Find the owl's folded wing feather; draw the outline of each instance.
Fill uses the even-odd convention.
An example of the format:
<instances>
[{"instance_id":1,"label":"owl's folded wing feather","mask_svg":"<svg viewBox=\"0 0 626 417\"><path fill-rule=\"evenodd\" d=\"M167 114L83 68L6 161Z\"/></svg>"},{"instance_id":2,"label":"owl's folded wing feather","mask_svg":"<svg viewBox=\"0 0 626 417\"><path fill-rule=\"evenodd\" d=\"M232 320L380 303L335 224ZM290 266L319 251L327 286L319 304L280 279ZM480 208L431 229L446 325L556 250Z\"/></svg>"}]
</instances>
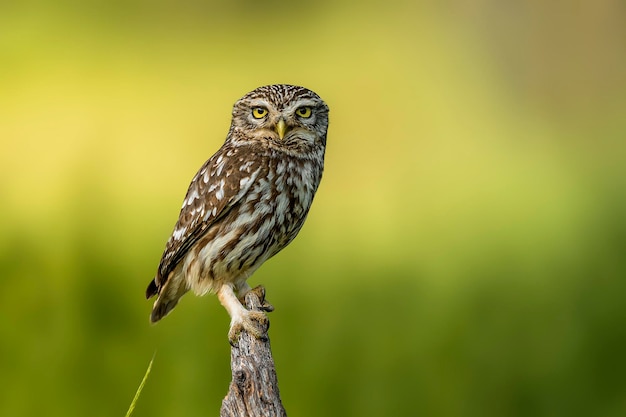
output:
<instances>
[{"instance_id":1,"label":"owl's folded wing feather","mask_svg":"<svg viewBox=\"0 0 626 417\"><path fill-rule=\"evenodd\" d=\"M228 212L248 191L259 172L259 161L246 162L247 150L243 147L234 147L224 146L203 165L192 180L183 203L174 231L167 242L156 276L146 290L146 297L149 298L159 293L167 281L170 273L184 257L190 249L206 232L211 226Z\"/></svg>"}]
</instances>

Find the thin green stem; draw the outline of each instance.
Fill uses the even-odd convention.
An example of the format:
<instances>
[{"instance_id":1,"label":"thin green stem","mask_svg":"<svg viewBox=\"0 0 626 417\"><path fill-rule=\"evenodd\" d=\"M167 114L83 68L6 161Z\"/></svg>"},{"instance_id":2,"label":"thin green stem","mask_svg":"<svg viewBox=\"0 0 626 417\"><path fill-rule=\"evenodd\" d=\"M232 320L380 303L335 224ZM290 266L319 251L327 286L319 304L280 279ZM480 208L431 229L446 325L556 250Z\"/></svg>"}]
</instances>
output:
<instances>
[{"instance_id":1,"label":"thin green stem","mask_svg":"<svg viewBox=\"0 0 626 417\"><path fill-rule=\"evenodd\" d=\"M136 403L146 382L151 370L156 353L156 351L155 351L142 380L137 390L128 410L125 417L130 417L131 415L134 410Z\"/></svg>"}]
</instances>

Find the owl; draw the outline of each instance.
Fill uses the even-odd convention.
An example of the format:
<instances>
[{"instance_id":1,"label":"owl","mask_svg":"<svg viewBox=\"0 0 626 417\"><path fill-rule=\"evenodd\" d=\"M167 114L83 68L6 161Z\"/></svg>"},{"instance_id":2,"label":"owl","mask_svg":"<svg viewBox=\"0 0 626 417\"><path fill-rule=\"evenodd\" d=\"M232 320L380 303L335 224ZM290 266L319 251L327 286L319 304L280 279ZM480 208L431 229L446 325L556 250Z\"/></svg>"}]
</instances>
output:
<instances>
[{"instance_id":1,"label":"owl","mask_svg":"<svg viewBox=\"0 0 626 417\"><path fill-rule=\"evenodd\" d=\"M262 337L267 320L263 312L247 310L242 303L245 294L252 290L246 281L262 264L289 244L303 226L322 176L328 123L328 106L315 92L302 87L282 84L257 87L234 104L230 129L224 143L218 151L204 163L191 181L173 232L167 242L155 276L146 289L146 298L156 297L150 318L153 323L164 317L175 307L182 296L191 289L197 296L214 292L231 317L229 339L233 344L243 328L256 337ZM271 306L266 303L266 311L271 311Z\"/></svg>"}]
</instances>

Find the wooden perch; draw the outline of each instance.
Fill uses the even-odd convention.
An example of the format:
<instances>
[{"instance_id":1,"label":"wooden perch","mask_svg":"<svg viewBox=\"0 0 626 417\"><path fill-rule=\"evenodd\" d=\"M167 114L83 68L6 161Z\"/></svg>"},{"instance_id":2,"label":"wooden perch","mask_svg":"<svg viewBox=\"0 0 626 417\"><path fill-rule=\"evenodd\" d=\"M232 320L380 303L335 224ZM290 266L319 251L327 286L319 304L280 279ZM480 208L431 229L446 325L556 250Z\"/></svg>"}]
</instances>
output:
<instances>
[{"instance_id":1,"label":"wooden perch","mask_svg":"<svg viewBox=\"0 0 626 417\"><path fill-rule=\"evenodd\" d=\"M231 347L231 360L232 380L230 384L229 391L222 403L219 417L286 417L286 413L280 398L274 362L272 357L269 338L266 332L265 337L258 339L243 330L240 335L238 345ZM256 291L250 291L245 297L245 303L248 310L263 311L261 307L264 300L260 299Z\"/></svg>"}]
</instances>

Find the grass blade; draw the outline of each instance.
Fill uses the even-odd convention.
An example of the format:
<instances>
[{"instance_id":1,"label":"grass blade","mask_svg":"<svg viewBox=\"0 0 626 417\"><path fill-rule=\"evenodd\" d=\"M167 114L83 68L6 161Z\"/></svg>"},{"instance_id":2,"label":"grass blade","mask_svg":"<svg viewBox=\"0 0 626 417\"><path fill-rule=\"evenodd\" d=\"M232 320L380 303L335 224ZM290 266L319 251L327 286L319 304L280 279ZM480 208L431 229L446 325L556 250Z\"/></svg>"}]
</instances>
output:
<instances>
[{"instance_id":1,"label":"grass blade","mask_svg":"<svg viewBox=\"0 0 626 417\"><path fill-rule=\"evenodd\" d=\"M128 410L125 417L130 417L132 413L133 412L137 401L145 384L148 377L151 371L151 370L156 353L155 351L142 380L137 390Z\"/></svg>"}]
</instances>

